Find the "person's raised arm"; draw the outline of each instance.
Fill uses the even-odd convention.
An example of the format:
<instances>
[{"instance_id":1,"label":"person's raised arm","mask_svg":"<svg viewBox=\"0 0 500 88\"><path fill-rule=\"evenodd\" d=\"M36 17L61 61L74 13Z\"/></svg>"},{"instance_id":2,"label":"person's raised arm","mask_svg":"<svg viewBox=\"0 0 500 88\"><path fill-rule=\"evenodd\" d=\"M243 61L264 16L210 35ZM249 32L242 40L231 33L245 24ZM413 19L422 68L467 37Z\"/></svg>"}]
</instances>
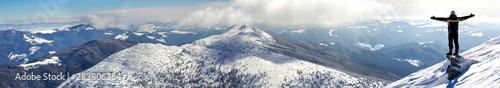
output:
<instances>
[{"instance_id":1,"label":"person's raised arm","mask_svg":"<svg viewBox=\"0 0 500 88\"><path fill-rule=\"evenodd\" d=\"M471 13L469 16L458 17L459 20L462 21L470 18L475 16L476 15Z\"/></svg>"},{"instance_id":2,"label":"person's raised arm","mask_svg":"<svg viewBox=\"0 0 500 88\"><path fill-rule=\"evenodd\" d=\"M448 20L448 18L440 17L436 17L432 16L431 19L441 21L447 22Z\"/></svg>"}]
</instances>

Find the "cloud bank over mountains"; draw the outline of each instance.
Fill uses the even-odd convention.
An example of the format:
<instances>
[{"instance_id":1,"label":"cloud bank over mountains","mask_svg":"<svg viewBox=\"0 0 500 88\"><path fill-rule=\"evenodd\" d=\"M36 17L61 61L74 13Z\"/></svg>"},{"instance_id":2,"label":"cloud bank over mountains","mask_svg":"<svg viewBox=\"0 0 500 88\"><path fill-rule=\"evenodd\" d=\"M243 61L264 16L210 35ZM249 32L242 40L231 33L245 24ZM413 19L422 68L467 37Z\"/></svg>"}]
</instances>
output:
<instances>
[{"instance_id":1,"label":"cloud bank over mountains","mask_svg":"<svg viewBox=\"0 0 500 88\"><path fill-rule=\"evenodd\" d=\"M88 22L97 26L98 29L102 28L115 27L117 25L138 24L146 22L162 22L175 20L180 22L176 27L197 26L211 26L241 24L249 24L262 27L265 26L286 26L309 27L333 27L348 24L362 20L371 19L406 19L427 20L432 16L445 17L449 15L451 10L455 10L459 16L464 16L472 13L477 14L475 18L464 22L469 23L479 23L483 22L494 23L500 23L500 20L490 20L500 18L497 14L500 14L500 10L497 9L500 1L496 0L485 0L463 1L446 0L442 1L428 0L234 0L234 1L207 3L195 5L162 7L144 8L124 9L78 14L68 16L64 16L41 20L31 19L11 21L0 20L0 24L18 24L44 22L62 22L79 21Z\"/></svg>"},{"instance_id":2,"label":"cloud bank over mountains","mask_svg":"<svg viewBox=\"0 0 500 88\"><path fill-rule=\"evenodd\" d=\"M116 23L119 21L118 16L111 15L95 14L88 14L86 15L81 17L81 21L91 23L92 26L97 29L114 28L116 27Z\"/></svg>"},{"instance_id":3,"label":"cloud bank over mountains","mask_svg":"<svg viewBox=\"0 0 500 88\"><path fill-rule=\"evenodd\" d=\"M376 0L234 0L229 6L223 7L209 7L205 9L196 11L191 13L186 17L180 21L180 25L185 26L203 26L220 25L243 24L249 24L261 26L308 26L331 27L357 21L361 19L370 19L392 14L394 9L392 5Z\"/></svg>"},{"instance_id":4,"label":"cloud bank over mountains","mask_svg":"<svg viewBox=\"0 0 500 88\"><path fill-rule=\"evenodd\" d=\"M180 26L206 26L221 25L244 24L250 24L258 26L293 26L326 27L332 27L340 25L347 24L361 20L370 19L406 19L425 20L432 16L447 17L453 9L455 10L459 16L465 16L473 13L479 15L465 22L468 23L500 23L500 20L490 20L500 18L497 14L500 14L500 10L497 9L500 1L496 0L462 0L458 1L454 0L442 0L438 1L432 0L233 0L228 6L222 7L210 7L190 13L180 21Z\"/></svg>"}]
</instances>

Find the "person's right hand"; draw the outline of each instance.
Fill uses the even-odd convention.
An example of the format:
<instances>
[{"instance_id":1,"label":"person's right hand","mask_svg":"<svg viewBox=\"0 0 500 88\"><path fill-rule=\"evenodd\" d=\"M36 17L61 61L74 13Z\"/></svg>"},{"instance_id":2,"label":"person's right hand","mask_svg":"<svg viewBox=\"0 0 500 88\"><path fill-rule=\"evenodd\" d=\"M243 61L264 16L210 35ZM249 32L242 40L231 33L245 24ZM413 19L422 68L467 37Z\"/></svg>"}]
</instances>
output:
<instances>
[{"instance_id":1,"label":"person's right hand","mask_svg":"<svg viewBox=\"0 0 500 88\"><path fill-rule=\"evenodd\" d=\"M470 16L473 17L476 15L472 13L471 12Z\"/></svg>"},{"instance_id":2,"label":"person's right hand","mask_svg":"<svg viewBox=\"0 0 500 88\"><path fill-rule=\"evenodd\" d=\"M431 19L434 19L435 17L436 16L432 16Z\"/></svg>"}]
</instances>

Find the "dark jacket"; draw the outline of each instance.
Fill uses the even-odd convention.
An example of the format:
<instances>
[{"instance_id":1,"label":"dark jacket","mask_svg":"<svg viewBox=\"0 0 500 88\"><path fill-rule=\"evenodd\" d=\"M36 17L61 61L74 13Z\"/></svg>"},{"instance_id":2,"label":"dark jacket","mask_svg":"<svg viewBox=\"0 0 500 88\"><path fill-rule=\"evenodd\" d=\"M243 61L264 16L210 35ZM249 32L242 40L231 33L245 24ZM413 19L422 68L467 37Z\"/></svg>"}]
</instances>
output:
<instances>
[{"instance_id":1,"label":"dark jacket","mask_svg":"<svg viewBox=\"0 0 500 88\"><path fill-rule=\"evenodd\" d=\"M453 15L449 15L451 16L447 18L441 17L431 17L431 19L441 21L447 22L448 24L448 32L453 34L457 33L455 34L458 34L458 30L459 24L457 24L461 21L463 21L471 17L474 17L474 14L468 15L470 16L457 17L456 15L452 14Z\"/></svg>"}]
</instances>

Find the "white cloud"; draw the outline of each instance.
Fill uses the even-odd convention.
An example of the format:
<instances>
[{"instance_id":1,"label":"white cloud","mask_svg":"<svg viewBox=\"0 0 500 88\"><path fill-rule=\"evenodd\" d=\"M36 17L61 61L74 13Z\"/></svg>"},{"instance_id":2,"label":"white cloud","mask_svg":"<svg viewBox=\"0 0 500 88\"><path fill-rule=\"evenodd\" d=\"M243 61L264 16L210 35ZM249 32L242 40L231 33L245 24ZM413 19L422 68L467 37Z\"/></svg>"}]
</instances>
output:
<instances>
[{"instance_id":1,"label":"white cloud","mask_svg":"<svg viewBox=\"0 0 500 88\"><path fill-rule=\"evenodd\" d=\"M97 28L116 27L121 27L115 25L140 24L145 22L158 21L163 21L180 20L179 26L205 26L243 24L251 24L257 26L297 26L301 27L305 26L320 27L332 27L351 23L366 19L405 19L428 20L431 16L444 17L449 16L451 10L455 10L459 16L464 16L474 12L477 16L463 22L474 24L485 22L494 23L500 23L500 20L490 20L493 19L500 19L500 12L499 8L500 0L406 0L234 0L234 1L214 3L208 3L190 6L157 7L153 8L144 8L124 9L104 11L80 14L43 19L7 20L0 20L0 24L6 23L11 24L45 22L61 22L78 21L82 18L90 18L86 21L92 22L91 18L104 18L102 19L93 19ZM385 21L380 23L386 23Z\"/></svg>"},{"instance_id":2,"label":"white cloud","mask_svg":"<svg viewBox=\"0 0 500 88\"><path fill-rule=\"evenodd\" d=\"M113 10L97 12L94 14L105 14L119 16L120 24L138 24L146 22L157 21L163 22L166 21L177 20L182 18L186 16L191 12L193 12L210 6L214 7L221 6L227 6L227 3L222 2L220 3L209 3L190 6L181 6L165 7L145 8L127 9Z\"/></svg>"},{"instance_id":3,"label":"white cloud","mask_svg":"<svg viewBox=\"0 0 500 88\"><path fill-rule=\"evenodd\" d=\"M496 18L496 19L500 18L497 14L500 14L500 10L498 10L500 2L499 0L410 0L402 0L398 1L394 0L393 1L389 0L390 2L395 4L394 7L394 14L391 14L393 18L416 19L420 19L428 20L431 16L442 17L448 17L453 9L458 16L464 16L468 15L472 13L476 14L476 16L464 22L478 22L499 23L500 21L494 20L490 20Z\"/></svg>"},{"instance_id":4,"label":"white cloud","mask_svg":"<svg viewBox=\"0 0 500 88\"><path fill-rule=\"evenodd\" d=\"M43 19L31 19L9 20L0 20L0 24L27 24L41 22L62 22L83 21L95 24L94 26L98 26L98 29L102 28L113 27L117 27L117 25L123 24L127 25L128 24L138 24L146 22L157 21L161 22L166 21L177 20L182 18L188 14L188 13L212 6L226 6L227 3L222 2L220 3L209 3L190 6L181 6L163 7L145 8L123 9L103 11L86 13L80 14L76 14L51 18Z\"/></svg>"},{"instance_id":5,"label":"white cloud","mask_svg":"<svg viewBox=\"0 0 500 88\"><path fill-rule=\"evenodd\" d=\"M81 17L81 21L87 22L91 23L92 26L97 29L114 28L116 27L117 22L119 22L119 17L114 15L100 14L88 14L86 15Z\"/></svg>"},{"instance_id":6,"label":"white cloud","mask_svg":"<svg viewBox=\"0 0 500 88\"><path fill-rule=\"evenodd\" d=\"M190 13L187 17L180 21L180 26L204 26L221 25L244 24L249 24L259 26L308 26L331 27L347 23L354 22L360 19L366 19L375 18L390 14L393 8L393 6L376 0L235 0L231 5L223 7L208 7L208 8Z\"/></svg>"},{"instance_id":7,"label":"white cloud","mask_svg":"<svg viewBox=\"0 0 500 88\"><path fill-rule=\"evenodd\" d=\"M354 22L365 19L389 19L393 18L398 19L406 19L429 20L431 16L448 17L452 9L455 10L459 16L469 15L471 13L475 13L477 16L464 22L469 23L476 23L481 22L500 23L500 20L490 20L493 18L498 19L500 12L498 4L500 4L500 0L442 0L438 1L434 0L234 0L229 6L217 7L210 7L200 10L191 13L180 22L180 26L206 26L221 25L244 24L250 24L258 26L304 26L327 27L332 27L337 25L341 25Z\"/></svg>"},{"instance_id":8,"label":"white cloud","mask_svg":"<svg viewBox=\"0 0 500 88\"><path fill-rule=\"evenodd\" d=\"M147 8L127 9L113 10L96 12L94 13L87 13L75 16L80 16L82 21L90 22L94 27L98 29L109 28L114 28L118 25L141 24L147 22L164 22L181 19L183 17L188 15L188 13L201 9L211 6L225 6L228 4L224 3L209 3L205 4L201 4L192 6L185 6L163 7ZM122 29L128 29L126 27Z\"/></svg>"}]
</instances>

